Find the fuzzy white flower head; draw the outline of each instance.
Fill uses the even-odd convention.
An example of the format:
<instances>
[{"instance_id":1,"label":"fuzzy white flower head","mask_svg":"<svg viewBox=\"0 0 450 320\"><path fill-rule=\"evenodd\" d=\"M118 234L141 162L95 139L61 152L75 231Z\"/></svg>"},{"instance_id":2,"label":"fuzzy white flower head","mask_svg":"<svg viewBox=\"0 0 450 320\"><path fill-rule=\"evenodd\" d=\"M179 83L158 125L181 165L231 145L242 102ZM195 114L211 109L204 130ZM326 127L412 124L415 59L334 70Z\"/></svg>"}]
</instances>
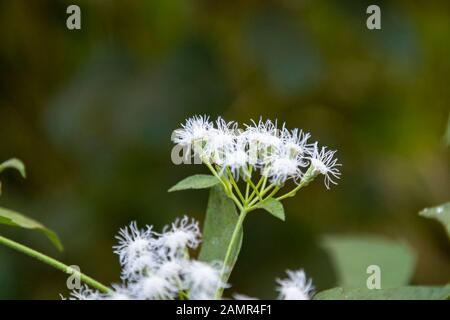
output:
<instances>
[{"instance_id":1,"label":"fuzzy white flower head","mask_svg":"<svg viewBox=\"0 0 450 320\"><path fill-rule=\"evenodd\" d=\"M279 130L277 127L277 122L272 122L271 120L267 120L264 122L261 118L257 124L253 119L251 125L245 125L246 127L245 131L243 134L246 138L248 142L249 148L256 148L259 158L258 165L264 165L267 157L271 155L275 151L279 150L283 143L282 139L280 137Z\"/></svg>"},{"instance_id":2,"label":"fuzzy white flower head","mask_svg":"<svg viewBox=\"0 0 450 320\"><path fill-rule=\"evenodd\" d=\"M118 245L113 247L115 253L119 255L119 260L123 268L123 278L129 278L132 274L141 272L146 268L154 264L154 250L155 240L150 226L142 230L138 228L136 222L131 222L129 226L121 229L116 237L119 240Z\"/></svg>"},{"instance_id":3,"label":"fuzzy white flower head","mask_svg":"<svg viewBox=\"0 0 450 320\"><path fill-rule=\"evenodd\" d=\"M194 249L200 244L201 234L198 222L193 219L191 221L186 215L181 219L177 218L170 226L164 226L163 232L157 240L158 245L161 247L163 252L167 252L170 256L174 256L178 254L183 252L186 248L190 248Z\"/></svg>"},{"instance_id":4,"label":"fuzzy white flower head","mask_svg":"<svg viewBox=\"0 0 450 320\"><path fill-rule=\"evenodd\" d=\"M327 150L327 148L323 146L320 150L316 143L313 153L309 159L314 170L325 176L324 181L328 190L330 187L330 183L336 185L337 183L334 179L339 179L341 174L338 168L342 164L337 163L338 159L334 157L336 151L331 150Z\"/></svg>"},{"instance_id":5,"label":"fuzzy white flower head","mask_svg":"<svg viewBox=\"0 0 450 320\"><path fill-rule=\"evenodd\" d=\"M248 163L249 157L247 152L241 147L237 147L229 152L225 157L224 166L229 168L233 176L237 180L239 180L240 173L246 176L250 175L249 174L248 167Z\"/></svg>"},{"instance_id":6,"label":"fuzzy white flower head","mask_svg":"<svg viewBox=\"0 0 450 320\"><path fill-rule=\"evenodd\" d=\"M195 261L191 261L188 265L186 269L184 274L186 286L189 291L189 295L190 299L194 300L198 300L213 299L216 292L219 288L224 288L228 286L221 280L221 264L218 263L214 264L208 264L203 262Z\"/></svg>"},{"instance_id":7,"label":"fuzzy white flower head","mask_svg":"<svg viewBox=\"0 0 450 320\"><path fill-rule=\"evenodd\" d=\"M169 281L163 277L156 275L148 275L141 278L136 282L130 285L130 289L133 294L137 299L142 300L167 299L172 299L177 292L177 288Z\"/></svg>"},{"instance_id":8,"label":"fuzzy white flower head","mask_svg":"<svg viewBox=\"0 0 450 320\"><path fill-rule=\"evenodd\" d=\"M277 279L278 286L277 290L279 293L279 299L284 300L310 300L313 293L314 287L312 284L312 280L307 278L303 270L291 271L289 270L287 271L288 277L287 279Z\"/></svg>"},{"instance_id":9,"label":"fuzzy white flower head","mask_svg":"<svg viewBox=\"0 0 450 320\"><path fill-rule=\"evenodd\" d=\"M235 146L236 137L237 123L232 121L228 122L219 116L215 123L216 127L211 129L209 132L208 139L205 149L205 154L209 156L211 162L221 165L229 152L233 150Z\"/></svg>"},{"instance_id":10,"label":"fuzzy white flower head","mask_svg":"<svg viewBox=\"0 0 450 320\"><path fill-rule=\"evenodd\" d=\"M195 116L187 119L185 123L180 125L183 127L174 131L174 136L171 140L175 143L184 146L189 146L199 141L203 141L207 139L209 132L213 126L209 120L209 116L203 115L205 116Z\"/></svg>"},{"instance_id":11,"label":"fuzzy white flower head","mask_svg":"<svg viewBox=\"0 0 450 320\"><path fill-rule=\"evenodd\" d=\"M284 152L281 154L276 154L269 157L270 163L267 168L262 174L270 177L272 183L281 184L290 179L297 181L301 178L302 174L301 167L305 165L304 161L299 157L293 157L288 154Z\"/></svg>"},{"instance_id":12,"label":"fuzzy white flower head","mask_svg":"<svg viewBox=\"0 0 450 320\"><path fill-rule=\"evenodd\" d=\"M292 157L296 157L300 156L301 157L312 154L315 148L313 144L308 144L308 141L311 136L309 133L305 132L296 128L290 131L286 128L283 128L281 135L281 138L283 142L283 146L284 152Z\"/></svg>"}]
</instances>

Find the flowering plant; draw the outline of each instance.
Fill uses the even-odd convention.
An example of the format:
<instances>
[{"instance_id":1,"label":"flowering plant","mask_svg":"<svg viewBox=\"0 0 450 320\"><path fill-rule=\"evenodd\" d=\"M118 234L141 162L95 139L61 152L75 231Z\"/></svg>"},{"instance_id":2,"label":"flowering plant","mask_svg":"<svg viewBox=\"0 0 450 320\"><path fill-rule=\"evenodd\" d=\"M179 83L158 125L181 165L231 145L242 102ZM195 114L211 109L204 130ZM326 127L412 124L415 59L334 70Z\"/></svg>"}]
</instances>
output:
<instances>
[{"instance_id":1,"label":"flowering plant","mask_svg":"<svg viewBox=\"0 0 450 320\"><path fill-rule=\"evenodd\" d=\"M69 298L77 300L125 300L129 299L150 300L158 299L201 300L208 300L218 298L217 293L231 286L221 278L222 264L218 261L209 263L192 259L189 254L189 249L196 249L201 240L201 235L198 222L185 216L164 228L162 233L154 232L152 225L140 230L134 221L127 227L121 229L117 237L118 245L114 247L121 263L123 284L119 285L113 285L108 292L103 292L84 286L72 292ZM277 289L280 299L300 299L305 300L310 298L313 288L311 281L307 279L302 269L297 271L288 271L288 278L279 280ZM234 299L254 299L247 296L235 294Z\"/></svg>"},{"instance_id":2,"label":"flowering plant","mask_svg":"<svg viewBox=\"0 0 450 320\"><path fill-rule=\"evenodd\" d=\"M239 253L242 240L242 226L247 214L257 209L262 209L284 221L285 217L282 200L293 196L302 188L306 186L319 175L323 175L326 188L330 188L340 176L339 164L334 151L319 146L318 142L310 142L310 134L298 129L289 130L284 123L279 128L276 121L266 120L252 121L241 130L235 121L227 122L221 116L214 122L210 121L208 116L196 116L186 120L182 127L174 131L172 141L183 148L183 158L194 157L196 163L203 163L213 175L197 175L186 178L173 187L168 191L175 191L194 188L195 189L216 186L211 193L210 206L215 207L207 213L205 233L219 238L217 225L209 225L208 221L222 221L220 242L227 244L226 248L211 248L213 240L205 243L199 256L207 260L218 260L223 262L222 279L227 280ZM220 207L213 202L221 203L232 201L240 214L236 214L232 204ZM295 187L280 195L288 181L292 181ZM225 223L225 216L229 217L227 221L232 223ZM244 182L243 186L239 187L239 182Z\"/></svg>"},{"instance_id":3,"label":"flowering plant","mask_svg":"<svg viewBox=\"0 0 450 320\"><path fill-rule=\"evenodd\" d=\"M108 287L76 269L39 252L0 235L0 243L40 260L86 283L72 291L69 298L82 300L139 299L221 299L225 288L230 288L229 277L236 262L242 245L244 220L250 212L261 209L284 221L285 217L282 201L293 196L317 177L322 175L327 189L336 184L340 177L339 164L334 151L319 146L318 142L310 142L310 134L298 129L289 130L284 124L278 126L276 121L252 121L240 129L235 121L228 122L220 117L213 122L206 116L196 116L186 120L182 127L174 131L172 138L176 145L171 159L176 163L196 163L206 165L211 175L199 174L186 178L170 188L169 192L191 189L211 188L202 235L198 222L185 216L164 227L162 232L156 232L151 225L140 230L135 222L120 230L117 236L118 243L113 249L118 256L122 269L121 278L123 283ZM340 287L324 291L314 295L314 299L442 299L450 296L450 287L403 286L408 283L415 259L413 252L407 246L373 237L359 238L331 238L325 242L340 276ZM294 271L287 270L287 278L277 280L278 299L306 300L313 297L315 287L302 269ZM30 229L35 229L45 233L57 248L63 249L59 239L55 233L38 222L12 210L0 208L0 223ZM379 265L369 265L367 271L376 273L365 281L357 270L365 270L367 259L371 254L382 262L382 267L395 271L395 277L384 282L389 287L381 289L381 282L377 274ZM420 215L438 220L448 227L450 204L423 210ZM19 160L13 159L0 164L0 172L9 168L17 169L25 178L25 167ZM255 299L250 297L236 294L234 299ZM191 255L202 243L197 259ZM294 186L287 191L283 191L288 185ZM350 251L353 255L352 259L347 258Z\"/></svg>"}]
</instances>

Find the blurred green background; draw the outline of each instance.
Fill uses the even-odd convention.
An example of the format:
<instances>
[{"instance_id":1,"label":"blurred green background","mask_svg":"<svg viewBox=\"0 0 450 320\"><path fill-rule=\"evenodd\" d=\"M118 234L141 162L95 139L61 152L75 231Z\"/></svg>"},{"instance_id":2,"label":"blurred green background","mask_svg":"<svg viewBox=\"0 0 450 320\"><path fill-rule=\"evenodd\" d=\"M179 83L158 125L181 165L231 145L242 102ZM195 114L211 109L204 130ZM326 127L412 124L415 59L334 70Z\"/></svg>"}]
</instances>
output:
<instances>
[{"instance_id":1,"label":"blurred green background","mask_svg":"<svg viewBox=\"0 0 450 320\"><path fill-rule=\"evenodd\" d=\"M318 181L285 203L287 221L283 223L266 214L256 212L246 220L243 250L231 280L235 291L264 298L274 298L275 278L283 276L286 268L305 268L319 290L335 286L336 276L328 257L320 246L321 235L333 234L377 233L408 242L418 253L418 263L412 282L416 284L444 284L450 279L450 245L443 228L436 222L418 217L417 212L424 207L440 204L450 199L450 156L442 140L449 114L450 34L450 3L446 1L413 2L409 1L186 1L182 0L126 1L49 1L2 0L0 6L0 161L16 155L26 163L29 177L23 181L15 171L2 174L3 192L0 205L26 213L58 232L65 246L64 253L58 253L41 234L0 226L1 233L81 268L85 272L106 283L119 281L120 268L111 248L118 229L133 220L159 228L179 215L188 214L202 220L206 207L207 191L191 191L169 194L165 191L180 179L194 173L207 173L202 166L176 166L170 161L171 133L186 117L205 113L243 122L261 116L286 121L288 126L304 128L322 143L338 150L343 176L339 186L329 191ZM39 298L58 299L58 293L67 294L64 274L5 247L0 247L0 298ZM375 3L382 7L382 31L369 31L366 27L366 6ZM82 30L70 32L66 27L66 7L73 2L81 6Z\"/></svg>"}]
</instances>

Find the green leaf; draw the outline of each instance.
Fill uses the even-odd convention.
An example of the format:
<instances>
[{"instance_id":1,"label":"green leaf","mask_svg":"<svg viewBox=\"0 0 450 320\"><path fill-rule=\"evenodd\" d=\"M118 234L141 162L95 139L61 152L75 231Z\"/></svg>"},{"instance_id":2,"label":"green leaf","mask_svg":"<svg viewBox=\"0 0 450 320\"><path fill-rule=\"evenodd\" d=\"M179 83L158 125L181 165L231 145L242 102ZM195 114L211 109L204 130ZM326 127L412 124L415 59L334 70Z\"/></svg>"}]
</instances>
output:
<instances>
[{"instance_id":1,"label":"green leaf","mask_svg":"<svg viewBox=\"0 0 450 320\"><path fill-rule=\"evenodd\" d=\"M23 162L18 159L13 158L13 159L8 160L0 164L0 173L5 170L8 169L16 169L22 176L24 179L26 176L26 171ZM0 184L0 195L1 193L1 182Z\"/></svg>"},{"instance_id":2,"label":"green leaf","mask_svg":"<svg viewBox=\"0 0 450 320\"><path fill-rule=\"evenodd\" d=\"M257 205L257 207L265 210L277 218L283 221L285 221L285 214L283 206L281 202L273 198L270 199Z\"/></svg>"},{"instance_id":3,"label":"green leaf","mask_svg":"<svg viewBox=\"0 0 450 320\"><path fill-rule=\"evenodd\" d=\"M168 190L168 192L170 192L191 189L203 189L212 187L221 182L215 176L202 174L198 174L186 178L182 180Z\"/></svg>"},{"instance_id":4,"label":"green leaf","mask_svg":"<svg viewBox=\"0 0 450 320\"><path fill-rule=\"evenodd\" d=\"M427 208L419 212L419 215L423 217L435 219L443 224L443 225L446 229L449 237L450 237L450 202L449 202L442 205L435 207L431 208Z\"/></svg>"},{"instance_id":5,"label":"green leaf","mask_svg":"<svg viewBox=\"0 0 450 320\"><path fill-rule=\"evenodd\" d=\"M449 116L447 126L447 127L444 137L444 141L447 146L450 146L450 114Z\"/></svg>"},{"instance_id":6,"label":"green leaf","mask_svg":"<svg viewBox=\"0 0 450 320\"><path fill-rule=\"evenodd\" d=\"M238 219L238 215L234 203L228 197L221 186L214 186L210 192L206 215L203 230L203 243L198 259L205 262L224 261L227 249L229 244ZM224 279L227 280L237 259L242 243L243 233L241 228L237 244L233 250L231 262L227 267L229 273L225 275Z\"/></svg>"},{"instance_id":7,"label":"green leaf","mask_svg":"<svg viewBox=\"0 0 450 320\"><path fill-rule=\"evenodd\" d=\"M365 288L367 280L371 273L367 274L367 268L372 265L379 266L381 273L381 288L396 287L408 284L414 270L416 256L413 250L404 243L390 240L379 236L326 236L323 241L323 245L330 255L334 264L338 278L338 285L347 288Z\"/></svg>"},{"instance_id":8,"label":"green leaf","mask_svg":"<svg viewBox=\"0 0 450 320\"><path fill-rule=\"evenodd\" d=\"M8 160L0 164L0 173L6 169L10 168L18 170L22 176L23 177L25 178L26 176L25 166L21 160L13 158L13 159Z\"/></svg>"},{"instance_id":9,"label":"green leaf","mask_svg":"<svg viewBox=\"0 0 450 320\"><path fill-rule=\"evenodd\" d=\"M447 299L450 294L450 286L439 287L423 286L407 286L405 287L382 289L378 290L376 289L370 290L365 288L353 289L335 288L323 291L315 295L313 300L443 300Z\"/></svg>"},{"instance_id":10,"label":"green leaf","mask_svg":"<svg viewBox=\"0 0 450 320\"><path fill-rule=\"evenodd\" d=\"M27 229L34 229L44 233L47 237L55 246L58 250L62 251L63 247L56 233L46 227L40 223L34 220L23 215L8 209L0 208L0 224L3 224L11 226L19 227Z\"/></svg>"}]
</instances>

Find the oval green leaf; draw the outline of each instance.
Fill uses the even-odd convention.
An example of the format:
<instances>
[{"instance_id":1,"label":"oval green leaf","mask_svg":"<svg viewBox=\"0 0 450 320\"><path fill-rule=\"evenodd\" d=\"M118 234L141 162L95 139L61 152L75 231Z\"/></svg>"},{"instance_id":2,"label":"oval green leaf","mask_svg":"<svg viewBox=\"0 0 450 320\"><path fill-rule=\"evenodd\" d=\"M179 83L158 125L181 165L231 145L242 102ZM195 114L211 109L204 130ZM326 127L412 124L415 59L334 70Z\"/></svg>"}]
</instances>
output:
<instances>
[{"instance_id":1,"label":"oval green leaf","mask_svg":"<svg viewBox=\"0 0 450 320\"><path fill-rule=\"evenodd\" d=\"M203 228L203 242L199 256L199 260L206 262L224 261L228 246L230 244L233 232L238 220L238 215L234 204L226 194L221 186L214 186L210 192L205 220ZM224 281L227 281L239 254L242 243L243 233L242 228L239 232L237 244L233 249L231 263L227 266L227 273L224 277Z\"/></svg>"},{"instance_id":2,"label":"oval green leaf","mask_svg":"<svg viewBox=\"0 0 450 320\"><path fill-rule=\"evenodd\" d=\"M273 198L270 199L257 205L257 207L265 210L271 214L275 217L283 221L285 221L285 214L283 206L281 202Z\"/></svg>"},{"instance_id":3,"label":"oval green leaf","mask_svg":"<svg viewBox=\"0 0 450 320\"><path fill-rule=\"evenodd\" d=\"M0 208L0 224L4 224L6 225L28 229L33 229L44 233L47 237L53 244L58 250L62 251L63 247L56 233L46 227L40 223L19 213L13 211L5 208Z\"/></svg>"},{"instance_id":4,"label":"oval green leaf","mask_svg":"<svg viewBox=\"0 0 450 320\"><path fill-rule=\"evenodd\" d=\"M203 174L198 174L186 178L182 180L168 190L168 192L178 191L190 189L203 189L212 187L216 185L221 182L215 176Z\"/></svg>"},{"instance_id":5,"label":"oval green leaf","mask_svg":"<svg viewBox=\"0 0 450 320\"><path fill-rule=\"evenodd\" d=\"M371 275L367 273L367 268L372 265L378 266L382 272L381 281L381 288L385 289L389 287L398 287L408 284L414 270L416 258L414 251L405 243L394 241L378 236L366 236L328 236L323 239L323 245L330 255L334 265L338 278L338 285L347 288L362 288L366 287L367 278Z\"/></svg>"}]
</instances>

